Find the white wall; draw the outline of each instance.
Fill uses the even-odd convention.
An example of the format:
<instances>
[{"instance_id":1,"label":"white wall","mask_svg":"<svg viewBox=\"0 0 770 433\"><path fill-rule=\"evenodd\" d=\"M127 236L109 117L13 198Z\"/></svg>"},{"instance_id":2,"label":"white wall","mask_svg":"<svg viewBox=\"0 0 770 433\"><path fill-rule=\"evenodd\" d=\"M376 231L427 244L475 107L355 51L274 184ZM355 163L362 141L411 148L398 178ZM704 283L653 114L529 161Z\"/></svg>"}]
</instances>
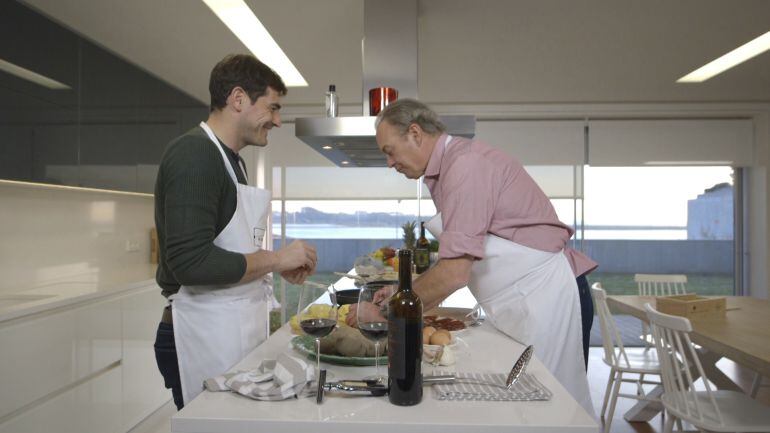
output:
<instances>
[{"instance_id":1,"label":"white wall","mask_svg":"<svg viewBox=\"0 0 770 433\"><path fill-rule=\"evenodd\" d=\"M149 233L154 224L152 195L108 192L0 181L0 276L0 293L16 292L62 277L97 273L100 279L119 283L112 277L129 265L149 263ZM135 245L136 251L128 252L126 246L129 241Z\"/></svg>"}]
</instances>

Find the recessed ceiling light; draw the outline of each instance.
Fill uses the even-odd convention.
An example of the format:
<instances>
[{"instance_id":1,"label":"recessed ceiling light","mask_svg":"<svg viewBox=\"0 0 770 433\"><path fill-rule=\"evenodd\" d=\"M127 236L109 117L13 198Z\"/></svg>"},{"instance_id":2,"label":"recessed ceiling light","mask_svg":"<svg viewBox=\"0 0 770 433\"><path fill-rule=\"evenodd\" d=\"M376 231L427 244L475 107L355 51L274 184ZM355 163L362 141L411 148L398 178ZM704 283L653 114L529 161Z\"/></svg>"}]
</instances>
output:
<instances>
[{"instance_id":1,"label":"recessed ceiling light","mask_svg":"<svg viewBox=\"0 0 770 433\"><path fill-rule=\"evenodd\" d=\"M15 76L54 90L62 90L71 89L71 87L65 84L27 69L4 60L0 59L0 70L4 71Z\"/></svg>"},{"instance_id":2,"label":"recessed ceiling light","mask_svg":"<svg viewBox=\"0 0 770 433\"><path fill-rule=\"evenodd\" d=\"M770 31L714 60L709 63L677 80L678 83L695 83L702 82L758 55L770 49Z\"/></svg>"},{"instance_id":3,"label":"recessed ceiling light","mask_svg":"<svg viewBox=\"0 0 770 433\"><path fill-rule=\"evenodd\" d=\"M332 149L332 146L329 145L325 145L321 147L323 148L321 149L328 150Z\"/></svg>"},{"instance_id":4,"label":"recessed ceiling light","mask_svg":"<svg viewBox=\"0 0 770 433\"><path fill-rule=\"evenodd\" d=\"M346 165L350 164L349 163L349 161L342 161L341 164Z\"/></svg>"},{"instance_id":5,"label":"recessed ceiling light","mask_svg":"<svg viewBox=\"0 0 770 433\"><path fill-rule=\"evenodd\" d=\"M294 87L309 86L297 69L275 41L250 8L241 0L202 0L253 54L279 74L288 87Z\"/></svg>"}]
</instances>

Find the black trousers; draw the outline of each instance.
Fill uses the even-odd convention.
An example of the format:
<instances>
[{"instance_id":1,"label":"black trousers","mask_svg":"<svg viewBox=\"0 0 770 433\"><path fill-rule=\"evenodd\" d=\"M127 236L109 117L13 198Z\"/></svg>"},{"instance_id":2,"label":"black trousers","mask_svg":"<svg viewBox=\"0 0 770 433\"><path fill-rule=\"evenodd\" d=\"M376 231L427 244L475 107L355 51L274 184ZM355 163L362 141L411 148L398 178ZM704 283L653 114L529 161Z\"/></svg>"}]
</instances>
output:
<instances>
[{"instance_id":1,"label":"black trousers","mask_svg":"<svg viewBox=\"0 0 770 433\"><path fill-rule=\"evenodd\" d=\"M589 344L594 315L594 307L587 278L584 274L576 278L578 287L581 310L582 326L583 346L585 366L587 371Z\"/></svg>"},{"instance_id":2,"label":"black trousers","mask_svg":"<svg viewBox=\"0 0 770 433\"><path fill-rule=\"evenodd\" d=\"M181 410L184 405L183 400L180 376L177 355L175 345L173 324L160 322L158 328L154 346L156 361L160 372L164 379L166 389L171 389L174 402L178 410Z\"/></svg>"}]
</instances>

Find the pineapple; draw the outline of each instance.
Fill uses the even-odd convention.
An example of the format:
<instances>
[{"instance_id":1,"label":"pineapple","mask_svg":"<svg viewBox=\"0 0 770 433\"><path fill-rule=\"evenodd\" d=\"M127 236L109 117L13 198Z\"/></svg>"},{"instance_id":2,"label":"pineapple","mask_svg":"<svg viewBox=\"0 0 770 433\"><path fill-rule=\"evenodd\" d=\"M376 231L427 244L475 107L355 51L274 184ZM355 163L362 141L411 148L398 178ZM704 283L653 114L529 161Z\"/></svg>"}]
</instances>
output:
<instances>
[{"instance_id":1,"label":"pineapple","mask_svg":"<svg viewBox=\"0 0 770 433\"><path fill-rule=\"evenodd\" d=\"M405 222L402 226L404 246L407 249L413 250L415 246L416 238L415 230L416 228L416 221Z\"/></svg>"}]
</instances>

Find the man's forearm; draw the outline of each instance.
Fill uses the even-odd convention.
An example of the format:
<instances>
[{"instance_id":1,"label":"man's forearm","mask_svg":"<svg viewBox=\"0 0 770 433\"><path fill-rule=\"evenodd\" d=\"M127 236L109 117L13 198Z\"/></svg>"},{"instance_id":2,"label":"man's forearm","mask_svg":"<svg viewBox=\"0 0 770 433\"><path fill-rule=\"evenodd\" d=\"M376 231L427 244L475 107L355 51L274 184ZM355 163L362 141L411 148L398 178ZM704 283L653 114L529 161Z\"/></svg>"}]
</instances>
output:
<instances>
[{"instance_id":1,"label":"man's forearm","mask_svg":"<svg viewBox=\"0 0 770 433\"><path fill-rule=\"evenodd\" d=\"M276 271L278 260L275 252L267 250L261 250L254 253L243 255L246 259L246 270L243 276L239 282L244 283L258 279L271 272Z\"/></svg>"},{"instance_id":2,"label":"man's forearm","mask_svg":"<svg viewBox=\"0 0 770 433\"><path fill-rule=\"evenodd\" d=\"M447 297L457 290L467 285L472 264L472 258L463 257L454 259L442 259L433 267L416 279L413 284L413 288L422 301L424 311L427 311L437 306Z\"/></svg>"}]
</instances>

